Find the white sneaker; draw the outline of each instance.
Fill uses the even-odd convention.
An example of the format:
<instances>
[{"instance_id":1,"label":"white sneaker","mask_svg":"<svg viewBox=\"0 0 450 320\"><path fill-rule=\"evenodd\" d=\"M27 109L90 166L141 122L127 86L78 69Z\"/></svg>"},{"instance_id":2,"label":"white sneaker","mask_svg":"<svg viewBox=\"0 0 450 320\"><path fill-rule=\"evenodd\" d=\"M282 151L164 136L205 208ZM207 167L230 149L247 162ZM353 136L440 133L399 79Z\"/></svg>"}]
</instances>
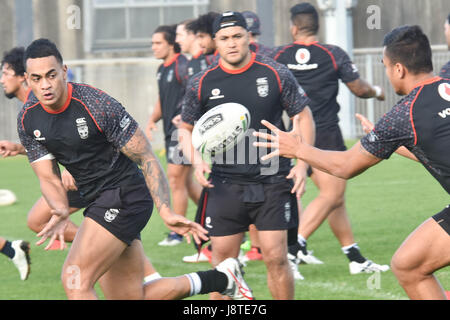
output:
<instances>
[{"instance_id":1,"label":"white sneaker","mask_svg":"<svg viewBox=\"0 0 450 320\"><path fill-rule=\"evenodd\" d=\"M30 272L30 268L31 260L29 254L30 250L30 246L28 242L21 240L12 241L11 246L15 251L15 256L11 259L19 271L21 280L26 280Z\"/></svg>"},{"instance_id":2,"label":"white sneaker","mask_svg":"<svg viewBox=\"0 0 450 320\"><path fill-rule=\"evenodd\" d=\"M206 262L210 262L210 260L203 250L199 253L201 254L196 253L192 255L188 256L184 256L182 259L183 262L190 263Z\"/></svg>"},{"instance_id":3,"label":"white sneaker","mask_svg":"<svg viewBox=\"0 0 450 320\"><path fill-rule=\"evenodd\" d=\"M165 239L159 242L158 245L163 246L174 246L179 244L183 242L183 236L181 235L179 235L173 232L172 232L168 234L168 235Z\"/></svg>"},{"instance_id":4,"label":"white sneaker","mask_svg":"<svg viewBox=\"0 0 450 320\"><path fill-rule=\"evenodd\" d=\"M359 263L355 261L350 262L349 265L350 274L370 273L377 272L384 272L389 270L391 268L387 265L381 265L377 264L370 260L366 260L365 262L361 263Z\"/></svg>"},{"instance_id":5,"label":"white sneaker","mask_svg":"<svg viewBox=\"0 0 450 320\"><path fill-rule=\"evenodd\" d=\"M251 290L244 280L241 268L237 259L233 258L227 258L214 268L218 271L225 273L228 279L228 283L227 288L220 294L226 295L230 297L234 300L253 300L254 298Z\"/></svg>"},{"instance_id":6,"label":"white sneaker","mask_svg":"<svg viewBox=\"0 0 450 320\"><path fill-rule=\"evenodd\" d=\"M304 280L304 278L299 271L298 268L299 259L292 255L293 254L288 253L288 261L293 274L293 276L295 280Z\"/></svg>"},{"instance_id":7,"label":"white sneaker","mask_svg":"<svg viewBox=\"0 0 450 320\"><path fill-rule=\"evenodd\" d=\"M323 262L314 256L312 255L313 251L307 251L307 255L304 255L300 249L297 254L297 256L300 260L300 263L311 264L324 264Z\"/></svg>"}]
</instances>

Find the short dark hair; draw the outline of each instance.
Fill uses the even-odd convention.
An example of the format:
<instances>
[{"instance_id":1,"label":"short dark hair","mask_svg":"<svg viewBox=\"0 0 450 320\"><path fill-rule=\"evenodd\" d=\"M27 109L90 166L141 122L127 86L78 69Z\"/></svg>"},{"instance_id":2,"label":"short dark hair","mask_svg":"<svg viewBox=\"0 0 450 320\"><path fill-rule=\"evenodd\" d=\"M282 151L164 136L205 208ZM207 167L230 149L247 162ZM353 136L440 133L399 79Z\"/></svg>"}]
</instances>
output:
<instances>
[{"instance_id":1,"label":"short dark hair","mask_svg":"<svg viewBox=\"0 0 450 320\"><path fill-rule=\"evenodd\" d=\"M54 43L49 40L44 38L39 39L35 40L26 48L23 59L23 63L26 71L26 62L28 59L41 58L45 57L54 56L58 62L62 65L63 63L63 59L59 51Z\"/></svg>"},{"instance_id":2,"label":"short dark hair","mask_svg":"<svg viewBox=\"0 0 450 320\"><path fill-rule=\"evenodd\" d=\"M192 27L195 31L195 33L196 33L200 32L209 34L212 38L214 36L213 31L213 26L214 20L221 14L212 11L200 16L192 23Z\"/></svg>"},{"instance_id":3,"label":"short dark hair","mask_svg":"<svg viewBox=\"0 0 450 320\"><path fill-rule=\"evenodd\" d=\"M175 41L176 37L176 31L177 25L162 25L157 28L154 32L155 33L162 33L164 38L168 43L174 47L174 52L176 53L180 53L181 49L178 43Z\"/></svg>"},{"instance_id":4,"label":"short dark hair","mask_svg":"<svg viewBox=\"0 0 450 320\"><path fill-rule=\"evenodd\" d=\"M429 41L427 37L418 25L406 25L395 28L384 37L383 45L385 48L385 53L392 63L402 63L412 74L425 73L433 72L432 56L432 52Z\"/></svg>"},{"instance_id":5,"label":"short dark hair","mask_svg":"<svg viewBox=\"0 0 450 320\"><path fill-rule=\"evenodd\" d=\"M24 76L25 70L23 60L25 49L24 47L15 47L10 50L5 52L3 58L1 62L1 66L3 67L5 63L9 65L12 70L14 71L16 76Z\"/></svg>"},{"instance_id":6,"label":"short dark hair","mask_svg":"<svg viewBox=\"0 0 450 320\"><path fill-rule=\"evenodd\" d=\"M291 22L302 32L309 35L317 35L319 28L319 18L318 13L314 6L309 3L304 2L294 6L290 9L291 15Z\"/></svg>"}]
</instances>

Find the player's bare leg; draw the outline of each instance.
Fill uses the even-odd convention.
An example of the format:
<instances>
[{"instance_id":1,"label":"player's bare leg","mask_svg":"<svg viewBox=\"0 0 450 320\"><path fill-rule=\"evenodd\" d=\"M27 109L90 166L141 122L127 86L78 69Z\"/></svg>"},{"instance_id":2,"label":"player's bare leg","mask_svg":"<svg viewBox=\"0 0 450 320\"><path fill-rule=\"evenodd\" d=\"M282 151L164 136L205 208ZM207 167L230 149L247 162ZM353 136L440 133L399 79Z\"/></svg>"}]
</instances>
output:
<instances>
[{"instance_id":1,"label":"player's bare leg","mask_svg":"<svg viewBox=\"0 0 450 320\"><path fill-rule=\"evenodd\" d=\"M190 166L187 166L169 163L167 166L167 173L170 189L172 194L173 208L174 212L181 215L185 216L186 214L188 203L188 194L186 184L188 176L190 172Z\"/></svg>"},{"instance_id":2,"label":"player's bare leg","mask_svg":"<svg viewBox=\"0 0 450 320\"><path fill-rule=\"evenodd\" d=\"M396 276L400 284L411 299L446 299L445 292L437 279L433 273L442 268L450 265L450 237L446 231L433 220L435 219L429 218L412 233L407 238L393 256L391 263L392 270Z\"/></svg>"},{"instance_id":3,"label":"player's bare leg","mask_svg":"<svg viewBox=\"0 0 450 320\"><path fill-rule=\"evenodd\" d=\"M348 246L355 243L351 226L350 220L348 216L345 204L343 204L332 211L329 215L327 220L329 224L332 231L338 240L342 248L343 247Z\"/></svg>"},{"instance_id":4,"label":"player's bare leg","mask_svg":"<svg viewBox=\"0 0 450 320\"><path fill-rule=\"evenodd\" d=\"M285 230L265 231L258 231L263 258L267 268L267 280L269 289L274 299L285 300L290 300L294 298L294 281L291 269L290 268L287 257L287 233Z\"/></svg>"},{"instance_id":5,"label":"player's bare leg","mask_svg":"<svg viewBox=\"0 0 450 320\"><path fill-rule=\"evenodd\" d=\"M30 229L38 234L44 228L51 218L51 209L48 205L45 199L41 196L36 202L30 210L28 214L27 220L27 224ZM75 237L78 227L70 220L64 235L64 239L68 242L72 242ZM79 208L69 208L69 213L71 214L79 210Z\"/></svg>"},{"instance_id":6,"label":"player's bare leg","mask_svg":"<svg viewBox=\"0 0 450 320\"><path fill-rule=\"evenodd\" d=\"M66 294L69 299L98 299L93 286L117 261L121 265L125 263L121 259L127 260L136 257L134 253L134 247L127 248L128 246L90 218L86 217L79 228L71 247L62 270L62 281ZM132 267L131 272L128 272L123 276L128 280L123 282L123 291L128 293L128 299L142 299L144 295L142 283L143 275L143 261L140 259L137 266L130 261Z\"/></svg>"},{"instance_id":7,"label":"player's bare leg","mask_svg":"<svg viewBox=\"0 0 450 320\"><path fill-rule=\"evenodd\" d=\"M245 233L233 234L235 235L216 237L211 237L211 246L215 249L212 252L212 258L211 263L214 268L221 262L230 257L237 258L239 254L240 250L240 246ZM217 292L212 292L214 293L210 293L210 300L229 300L229 297L224 296Z\"/></svg>"}]
</instances>

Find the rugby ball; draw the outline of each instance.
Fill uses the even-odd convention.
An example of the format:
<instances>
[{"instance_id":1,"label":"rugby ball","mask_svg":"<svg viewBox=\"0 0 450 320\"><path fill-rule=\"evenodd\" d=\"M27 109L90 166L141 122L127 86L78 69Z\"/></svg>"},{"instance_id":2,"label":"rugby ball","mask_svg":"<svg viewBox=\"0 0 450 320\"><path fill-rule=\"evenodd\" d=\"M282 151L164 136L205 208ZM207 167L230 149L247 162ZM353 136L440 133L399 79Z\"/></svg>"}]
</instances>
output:
<instances>
[{"instance_id":1,"label":"rugby ball","mask_svg":"<svg viewBox=\"0 0 450 320\"><path fill-rule=\"evenodd\" d=\"M0 206L5 206L10 205L16 202L17 200L16 196L15 195L12 191L5 189L0 189Z\"/></svg>"},{"instance_id":2,"label":"rugby ball","mask_svg":"<svg viewBox=\"0 0 450 320\"><path fill-rule=\"evenodd\" d=\"M194 126L192 134L192 145L203 155L214 155L222 153L235 146L244 136L250 125L250 113L246 107L238 103L225 103L215 107L207 112L198 120Z\"/></svg>"}]
</instances>

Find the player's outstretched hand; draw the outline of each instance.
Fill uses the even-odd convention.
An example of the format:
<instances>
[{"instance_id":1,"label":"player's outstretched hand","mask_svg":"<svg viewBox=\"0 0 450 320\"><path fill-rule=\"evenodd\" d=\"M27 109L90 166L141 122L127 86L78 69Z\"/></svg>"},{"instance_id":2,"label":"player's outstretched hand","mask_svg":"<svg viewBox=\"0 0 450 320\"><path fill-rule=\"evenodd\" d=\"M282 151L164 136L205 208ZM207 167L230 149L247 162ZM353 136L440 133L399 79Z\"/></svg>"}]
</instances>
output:
<instances>
[{"instance_id":1,"label":"player's outstretched hand","mask_svg":"<svg viewBox=\"0 0 450 320\"><path fill-rule=\"evenodd\" d=\"M60 242L60 250L64 250L67 246L64 240L64 234L69 222L69 214L67 210L51 210L52 216L50 220L46 225L42 231L37 234L37 236L42 238L36 242L37 247L38 246L44 243L47 239L51 239L45 248L45 250L49 250L49 249L57 238Z\"/></svg>"},{"instance_id":2,"label":"player's outstretched hand","mask_svg":"<svg viewBox=\"0 0 450 320\"><path fill-rule=\"evenodd\" d=\"M276 126L265 120L260 121L262 124L272 131L272 134L269 134L255 131L253 134L255 136L267 140L267 142L255 142L252 144L256 147L269 148L275 149L274 151L260 158L264 161L274 157L281 156L289 158L298 158L297 153L299 146L302 142L301 136L297 134L296 122L298 122L298 118L294 118L293 123L294 127L292 131L288 132L285 132L277 128ZM298 115L297 115L294 117L299 117Z\"/></svg>"},{"instance_id":3,"label":"player's outstretched hand","mask_svg":"<svg viewBox=\"0 0 450 320\"><path fill-rule=\"evenodd\" d=\"M375 125L364 116L358 113L355 114L355 115L358 120L360 121L363 131L367 134L373 130L374 126Z\"/></svg>"},{"instance_id":4,"label":"player's outstretched hand","mask_svg":"<svg viewBox=\"0 0 450 320\"><path fill-rule=\"evenodd\" d=\"M208 231L203 228L200 224L193 222L186 218L173 212L169 212L171 213L166 215L162 216L165 223L168 228L173 231L186 237L187 242L191 244L191 234L196 244L200 245L202 240L208 241L208 237L207 235Z\"/></svg>"}]
</instances>

